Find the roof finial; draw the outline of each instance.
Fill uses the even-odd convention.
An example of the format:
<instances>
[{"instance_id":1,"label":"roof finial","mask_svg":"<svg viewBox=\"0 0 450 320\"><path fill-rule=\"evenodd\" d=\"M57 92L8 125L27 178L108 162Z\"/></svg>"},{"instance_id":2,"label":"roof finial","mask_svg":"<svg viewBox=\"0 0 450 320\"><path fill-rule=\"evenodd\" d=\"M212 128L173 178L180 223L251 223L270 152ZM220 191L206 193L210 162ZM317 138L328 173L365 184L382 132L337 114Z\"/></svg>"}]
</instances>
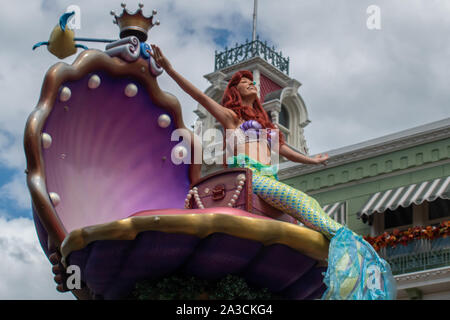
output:
<instances>
[{"instance_id":1,"label":"roof finial","mask_svg":"<svg viewBox=\"0 0 450 320\"><path fill-rule=\"evenodd\" d=\"M257 14L257 10L258 0L254 0L254 4L253 19L253 26L252 41L255 41L256 39L256 30Z\"/></svg>"}]
</instances>

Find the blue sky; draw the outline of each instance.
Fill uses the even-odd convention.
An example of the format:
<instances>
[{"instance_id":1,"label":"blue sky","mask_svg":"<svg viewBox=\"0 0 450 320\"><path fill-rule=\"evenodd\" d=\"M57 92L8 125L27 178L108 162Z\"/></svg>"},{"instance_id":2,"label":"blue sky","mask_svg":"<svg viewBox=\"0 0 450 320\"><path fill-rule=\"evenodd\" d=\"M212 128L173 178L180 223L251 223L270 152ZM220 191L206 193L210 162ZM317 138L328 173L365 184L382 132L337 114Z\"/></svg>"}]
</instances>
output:
<instances>
[{"instance_id":1,"label":"blue sky","mask_svg":"<svg viewBox=\"0 0 450 320\"><path fill-rule=\"evenodd\" d=\"M0 167L0 184L4 189L0 189L0 211L6 212L10 213L11 217L17 217L32 218L32 213L31 213L29 205L25 206L26 202L22 201L15 201L14 196L8 192L5 186L13 182L17 174L17 170L11 169L4 167ZM22 178L26 177L24 173Z\"/></svg>"},{"instance_id":2,"label":"blue sky","mask_svg":"<svg viewBox=\"0 0 450 320\"><path fill-rule=\"evenodd\" d=\"M305 129L305 137L311 154L320 153L449 117L450 49L450 2L445 0L428 1L422 0L345 0L341 1L327 0L308 1L304 0L259 0L258 35L290 58L290 76L302 83L299 92L305 102L311 122ZM0 56L0 233L0 299L74 299L70 294L60 294L56 292L52 278L51 267L39 246L31 218L30 199L26 185L24 171L26 163L22 145L25 122L38 100L43 77L48 68L59 60L42 47L32 52L31 47L37 42L46 40L61 15L69 5L76 4L82 9L81 29L76 31L76 36L85 37L118 38L118 31L108 11L112 9L120 12L120 1L29 0L5 2L0 13L1 30L0 39L3 44ZM154 7L161 24L150 31L150 43L158 43L177 70L203 91L210 85L203 76L214 70L214 52L251 38L253 0L153 0L145 3L144 11L150 13ZM184 118L187 125L194 123L196 103L176 86L168 76L164 74L158 78L161 88L176 95L182 104ZM381 8L381 30L368 30L366 8L375 3ZM138 1L125 1L131 10L137 9ZM105 49L101 44L88 45L94 48ZM64 59L71 64L77 55ZM24 24L24 17L31 22Z\"/></svg>"}]
</instances>

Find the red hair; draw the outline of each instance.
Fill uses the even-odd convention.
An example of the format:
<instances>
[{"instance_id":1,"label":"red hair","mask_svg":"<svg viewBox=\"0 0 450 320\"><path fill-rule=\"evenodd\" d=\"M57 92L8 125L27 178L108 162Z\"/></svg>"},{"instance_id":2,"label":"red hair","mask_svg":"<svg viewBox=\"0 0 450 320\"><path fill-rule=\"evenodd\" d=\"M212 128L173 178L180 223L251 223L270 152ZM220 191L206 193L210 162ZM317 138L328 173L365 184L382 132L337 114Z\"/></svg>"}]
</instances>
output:
<instances>
[{"instance_id":1,"label":"red hair","mask_svg":"<svg viewBox=\"0 0 450 320\"><path fill-rule=\"evenodd\" d=\"M255 100L252 107L246 106L242 106L242 100L239 92L236 87L243 77L253 81L253 76L251 72L247 70L241 70L243 71L238 71L233 75L226 88L222 100L222 105L227 108L235 112L239 119L248 120L256 120L266 129L277 129L272 122L267 113L262 106L258 96ZM283 145L285 141L283 133L279 130L279 146Z\"/></svg>"}]
</instances>

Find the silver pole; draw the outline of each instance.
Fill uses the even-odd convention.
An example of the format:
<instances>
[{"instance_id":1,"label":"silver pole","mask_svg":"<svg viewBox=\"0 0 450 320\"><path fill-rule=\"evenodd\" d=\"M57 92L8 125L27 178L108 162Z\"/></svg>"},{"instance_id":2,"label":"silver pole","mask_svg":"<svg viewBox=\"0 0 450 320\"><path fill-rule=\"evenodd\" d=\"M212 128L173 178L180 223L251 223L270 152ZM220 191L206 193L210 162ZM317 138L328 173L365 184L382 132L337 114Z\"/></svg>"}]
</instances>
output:
<instances>
[{"instance_id":1,"label":"silver pole","mask_svg":"<svg viewBox=\"0 0 450 320\"><path fill-rule=\"evenodd\" d=\"M254 4L253 19L253 26L252 41L255 41L256 39L256 30L257 14L257 10L258 0L254 0Z\"/></svg>"}]
</instances>

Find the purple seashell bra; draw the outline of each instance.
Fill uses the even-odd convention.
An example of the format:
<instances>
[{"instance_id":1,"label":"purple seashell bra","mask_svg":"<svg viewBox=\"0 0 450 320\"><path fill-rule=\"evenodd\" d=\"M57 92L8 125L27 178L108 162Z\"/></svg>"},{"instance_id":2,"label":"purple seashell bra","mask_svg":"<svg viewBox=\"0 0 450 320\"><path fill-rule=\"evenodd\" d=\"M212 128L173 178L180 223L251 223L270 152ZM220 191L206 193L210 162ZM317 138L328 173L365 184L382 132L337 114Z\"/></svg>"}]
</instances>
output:
<instances>
[{"instance_id":1,"label":"purple seashell bra","mask_svg":"<svg viewBox=\"0 0 450 320\"><path fill-rule=\"evenodd\" d=\"M253 133L254 137L252 140L256 140L259 139L260 131L260 130L264 128L262 126L258 121L254 120L247 120L240 125L240 129L244 132L249 139L250 140L252 136ZM267 130L267 139L270 146L272 138L275 137L276 132L272 131L270 128L265 130Z\"/></svg>"},{"instance_id":2,"label":"purple seashell bra","mask_svg":"<svg viewBox=\"0 0 450 320\"><path fill-rule=\"evenodd\" d=\"M240 125L240 127L244 132L250 129L255 129L257 130L262 129L262 126L258 121L254 120L248 120L244 122Z\"/></svg>"},{"instance_id":3,"label":"purple seashell bra","mask_svg":"<svg viewBox=\"0 0 450 320\"><path fill-rule=\"evenodd\" d=\"M240 126L233 131L232 136L227 135L227 147L231 147L230 143L235 137L238 145L251 142L259 142L261 138L267 139L270 148L271 146L272 140L275 136L276 132L270 129L264 129L262 125L258 121L254 120L248 120L243 122ZM263 134L263 130L267 130L267 134Z\"/></svg>"}]
</instances>

